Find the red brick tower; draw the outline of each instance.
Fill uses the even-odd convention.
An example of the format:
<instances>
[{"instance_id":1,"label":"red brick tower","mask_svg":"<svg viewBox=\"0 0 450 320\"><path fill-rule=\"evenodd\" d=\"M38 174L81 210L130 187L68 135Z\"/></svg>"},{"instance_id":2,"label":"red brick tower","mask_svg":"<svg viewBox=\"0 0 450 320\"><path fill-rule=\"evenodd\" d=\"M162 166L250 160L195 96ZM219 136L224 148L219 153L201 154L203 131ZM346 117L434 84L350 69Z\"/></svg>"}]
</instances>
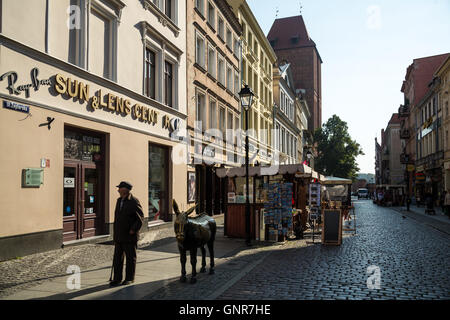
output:
<instances>
[{"instance_id":1,"label":"red brick tower","mask_svg":"<svg viewBox=\"0 0 450 320\"><path fill-rule=\"evenodd\" d=\"M291 63L294 81L296 89L306 89L306 100L310 109L311 117L309 121L309 131L321 127L322 121L321 81L321 68L322 60L314 42L309 36L302 16L295 16L286 18L276 19L267 37L277 55L279 62L285 60Z\"/></svg>"}]
</instances>

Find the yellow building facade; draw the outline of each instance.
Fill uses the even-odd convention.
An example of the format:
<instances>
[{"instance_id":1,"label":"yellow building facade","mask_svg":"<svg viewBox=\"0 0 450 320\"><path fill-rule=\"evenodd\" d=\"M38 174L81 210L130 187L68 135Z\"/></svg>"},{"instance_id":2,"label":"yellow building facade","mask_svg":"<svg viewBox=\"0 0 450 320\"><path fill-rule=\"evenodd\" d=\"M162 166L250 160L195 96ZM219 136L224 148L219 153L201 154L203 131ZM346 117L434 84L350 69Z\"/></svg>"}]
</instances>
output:
<instances>
[{"instance_id":1,"label":"yellow building facade","mask_svg":"<svg viewBox=\"0 0 450 320\"><path fill-rule=\"evenodd\" d=\"M252 89L255 95L253 106L249 112L250 148L251 155L257 153L257 157L252 157L254 162L258 161L261 164L269 164L273 155L273 146L274 140L272 136L273 130L273 66L277 59L276 55L245 0L229 0L228 3L232 8L242 27L243 35L241 38L242 48L241 81L243 86L246 84ZM245 131L245 111L242 114L242 127Z\"/></svg>"}]
</instances>

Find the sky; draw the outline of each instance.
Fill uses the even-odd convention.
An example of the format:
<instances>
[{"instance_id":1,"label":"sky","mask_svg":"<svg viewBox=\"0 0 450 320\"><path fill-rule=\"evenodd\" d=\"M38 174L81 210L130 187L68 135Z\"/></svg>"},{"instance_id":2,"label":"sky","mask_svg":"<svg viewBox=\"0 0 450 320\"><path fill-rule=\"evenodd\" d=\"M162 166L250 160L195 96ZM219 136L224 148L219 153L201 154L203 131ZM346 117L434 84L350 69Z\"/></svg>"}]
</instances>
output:
<instances>
[{"instance_id":1,"label":"sky","mask_svg":"<svg viewBox=\"0 0 450 320\"><path fill-rule=\"evenodd\" d=\"M279 18L299 15L301 10L309 35L315 42L323 61L322 68L322 122L325 123L334 113L348 124L350 134L361 146L365 155L357 158L360 173L374 173L375 155L375 136L381 141L381 129L386 127L389 120L403 102L403 95L400 91L407 69L414 59L450 52L450 0L382 0L378 1L354 0L282 0L278 1L260 0L247 0L262 30L267 35L276 17L277 9Z\"/></svg>"}]
</instances>

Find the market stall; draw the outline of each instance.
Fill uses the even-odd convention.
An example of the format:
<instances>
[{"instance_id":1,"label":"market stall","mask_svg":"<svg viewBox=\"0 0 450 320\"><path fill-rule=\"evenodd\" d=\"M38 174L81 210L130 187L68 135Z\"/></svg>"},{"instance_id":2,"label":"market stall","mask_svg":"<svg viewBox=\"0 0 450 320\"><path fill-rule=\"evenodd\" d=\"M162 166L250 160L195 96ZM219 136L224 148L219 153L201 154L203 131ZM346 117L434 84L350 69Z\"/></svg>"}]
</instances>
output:
<instances>
[{"instance_id":1,"label":"market stall","mask_svg":"<svg viewBox=\"0 0 450 320\"><path fill-rule=\"evenodd\" d=\"M255 240L283 241L292 234L298 234L306 227L307 213L308 187L311 181L319 181L323 177L304 164L285 165L266 167L249 167L249 187L251 215L251 237ZM219 178L227 178L227 192L228 196L225 215L225 235L229 237L242 238L246 237L245 226L246 187L245 168L216 169L216 173Z\"/></svg>"},{"instance_id":2,"label":"market stall","mask_svg":"<svg viewBox=\"0 0 450 320\"><path fill-rule=\"evenodd\" d=\"M343 230L346 231L352 231L356 232L356 218L354 206L352 205L351 198L351 190L352 180L338 177L328 176L323 183L325 191L325 200L322 205L322 210L336 210L340 211L345 224Z\"/></svg>"}]
</instances>

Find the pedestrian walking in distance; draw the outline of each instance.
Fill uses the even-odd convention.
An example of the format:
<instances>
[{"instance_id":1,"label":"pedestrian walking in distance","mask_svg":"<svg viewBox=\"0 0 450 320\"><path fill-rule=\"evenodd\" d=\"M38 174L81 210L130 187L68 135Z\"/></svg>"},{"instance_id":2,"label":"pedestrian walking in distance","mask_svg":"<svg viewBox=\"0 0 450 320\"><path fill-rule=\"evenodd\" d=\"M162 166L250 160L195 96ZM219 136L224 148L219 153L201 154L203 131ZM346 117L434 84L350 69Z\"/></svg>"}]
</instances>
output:
<instances>
[{"instance_id":1,"label":"pedestrian walking in distance","mask_svg":"<svg viewBox=\"0 0 450 320\"><path fill-rule=\"evenodd\" d=\"M139 232L142 226L144 217L141 205L138 199L131 194L132 186L129 182L122 182L117 186L120 197L117 201L115 210L114 231L114 240L115 248L113 262L113 267L114 275L113 279L110 283L111 286L126 285L134 282L136 263L136 255ZM126 276L124 281L122 282L124 255L126 256Z\"/></svg>"}]
</instances>

